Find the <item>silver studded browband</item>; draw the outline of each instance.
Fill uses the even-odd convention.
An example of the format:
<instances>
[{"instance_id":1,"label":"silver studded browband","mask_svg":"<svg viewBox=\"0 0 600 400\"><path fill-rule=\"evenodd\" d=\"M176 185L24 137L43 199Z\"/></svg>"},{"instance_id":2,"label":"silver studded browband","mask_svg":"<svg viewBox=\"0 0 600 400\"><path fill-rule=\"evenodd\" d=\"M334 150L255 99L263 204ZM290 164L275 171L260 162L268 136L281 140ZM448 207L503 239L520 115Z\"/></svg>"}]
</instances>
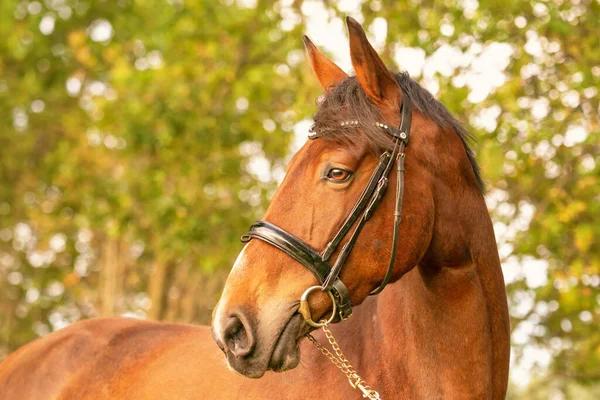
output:
<instances>
[{"instance_id":1,"label":"silver studded browband","mask_svg":"<svg viewBox=\"0 0 600 400\"><path fill-rule=\"evenodd\" d=\"M397 128L391 127L386 124L379 122L374 122L374 126L381 128L387 131L391 135L399 138L405 141L407 137L406 133ZM344 127L351 126L355 126L359 125L359 120L347 120L340 122L340 126ZM318 138L318 133L313 133L315 134L309 135L309 139L314 139ZM314 132L314 127L309 131Z\"/></svg>"}]
</instances>

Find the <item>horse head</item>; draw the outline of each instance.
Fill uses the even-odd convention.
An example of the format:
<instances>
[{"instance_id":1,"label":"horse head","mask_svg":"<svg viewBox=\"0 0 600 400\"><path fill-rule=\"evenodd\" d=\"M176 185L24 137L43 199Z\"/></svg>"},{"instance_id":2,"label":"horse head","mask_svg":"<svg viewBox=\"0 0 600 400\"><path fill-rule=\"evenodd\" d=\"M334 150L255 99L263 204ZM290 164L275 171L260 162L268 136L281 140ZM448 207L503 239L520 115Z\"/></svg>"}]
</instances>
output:
<instances>
[{"instance_id":1,"label":"horse head","mask_svg":"<svg viewBox=\"0 0 600 400\"><path fill-rule=\"evenodd\" d=\"M357 76L349 77L304 37L307 54L314 72L325 92L314 116L313 135L291 160L286 176L274 196L263 219L267 223L253 228L230 273L213 319L213 337L225 354L230 367L245 376L259 378L268 370L285 371L299 364L299 342L312 328L299 311L299 300L307 288L324 284L318 273L302 266L302 260L319 257L333 265L342 256L339 275L332 278L344 287L313 291L308 299L308 308L313 321L330 318L336 300L331 292L357 307L387 279L396 281L421 261L431 245L435 219L435 186L441 178L448 184L467 179L474 181L477 173L468 162L460 135L441 136L442 127L422 112L434 98L405 75L391 73L368 41L362 27L353 19L347 18L351 60ZM393 157L382 163L403 163L403 168L391 168L386 174L387 195L380 196L380 204L370 212L368 221L361 225L357 237L352 236L365 214L348 223L367 187L371 185L386 153ZM412 121L409 146L406 136L401 140L402 129L389 129L400 126L403 115ZM404 197L400 196L403 219L395 235L394 228L399 189L403 189ZM443 146L463 153L462 157L444 160ZM455 167L441 176L442 161L452 163ZM421 101L413 107L407 97L409 91ZM338 235L341 243L331 248L332 239ZM292 249L284 250L290 241L298 244ZM344 245L350 242L352 251L344 252ZM406 170L406 180L397 179ZM331 316L335 321L348 316ZM349 228L340 234L340 226Z\"/></svg>"}]
</instances>

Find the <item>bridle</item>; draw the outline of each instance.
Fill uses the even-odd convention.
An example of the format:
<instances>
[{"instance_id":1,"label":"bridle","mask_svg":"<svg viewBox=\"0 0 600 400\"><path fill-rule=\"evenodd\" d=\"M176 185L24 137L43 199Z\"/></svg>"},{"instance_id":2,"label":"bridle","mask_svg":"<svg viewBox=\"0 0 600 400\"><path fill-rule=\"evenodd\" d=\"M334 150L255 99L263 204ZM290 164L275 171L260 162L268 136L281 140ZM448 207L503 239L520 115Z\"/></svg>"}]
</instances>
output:
<instances>
[{"instance_id":1,"label":"bridle","mask_svg":"<svg viewBox=\"0 0 600 400\"><path fill-rule=\"evenodd\" d=\"M370 219L385 193L387 188L389 175L394 164L397 164L397 181L391 254L386 273L382 282L370 295L378 295L389 282L395 264L404 190L405 149L408 144L411 125L412 108L410 99L405 95L401 108L401 121L398 129L376 121L376 127L381 128L392 137L393 146L381 154L379 161L368 182L347 218L322 252L315 251L310 245L283 229L264 220L258 221L251 226L247 234L241 237L242 242L247 243L253 238L261 240L279 249L300 263L315 275L320 285L309 287L301 297L298 311L310 326L321 327L333 351L329 351L310 334L305 335L324 355L346 375L351 386L361 391L365 399L381 400L379 393L371 388L357 372L344 355L328 327L329 323L343 321L352 315L352 307L349 291L339 277L340 273L366 222ZM312 318L308 300L309 294L316 289L326 292L332 300L333 310L329 319L315 322ZM349 239L343 246L332 266L329 259L356 223ZM341 127L359 125L358 120L341 122ZM310 139L319 138L316 132Z\"/></svg>"},{"instance_id":2,"label":"bridle","mask_svg":"<svg viewBox=\"0 0 600 400\"><path fill-rule=\"evenodd\" d=\"M338 322L349 318L353 312L348 289L340 279L339 275L365 224L371 217L386 191L388 183L388 178L394 163L397 163L397 182L391 255L386 273L382 282L370 295L378 295L389 282L395 262L400 222L402 217L402 207L404 187L404 172L405 148L408 144L411 124L412 107L409 97L404 95L401 110L401 121L398 129L379 122L374 123L392 137L393 145L380 156L379 161L367 184L347 218L322 252L318 252L305 242L281 228L264 220L258 221L251 226L247 234L241 237L242 242L247 243L253 238L259 239L279 249L297 261L313 273L321 286L313 286L306 290L302 297L299 311L310 325L318 327L331 322ZM328 321L316 322L312 320L307 300L309 293L318 289L328 293L333 303L333 313ZM329 262L330 258L356 222L356 225L349 239L343 246L332 266ZM360 124L357 120L341 122L342 126ZM318 133L309 138L314 139L318 138Z\"/></svg>"}]
</instances>

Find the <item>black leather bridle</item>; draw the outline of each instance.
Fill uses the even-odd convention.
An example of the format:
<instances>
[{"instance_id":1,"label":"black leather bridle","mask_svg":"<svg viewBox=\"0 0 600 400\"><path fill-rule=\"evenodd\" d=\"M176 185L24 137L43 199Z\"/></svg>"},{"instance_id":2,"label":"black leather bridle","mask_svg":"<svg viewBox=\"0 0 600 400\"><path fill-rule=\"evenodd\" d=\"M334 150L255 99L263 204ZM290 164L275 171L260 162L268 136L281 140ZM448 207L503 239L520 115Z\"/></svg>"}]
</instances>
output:
<instances>
[{"instance_id":1,"label":"black leather bridle","mask_svg":"<svg viewBox=\"0 0 600 400\"><path fill-rule=\"evenodd\" d=\"M389 282L395 262L399 230L402 214L402 206L404 187L404 171L405 149L409 141L412 110L410 99L404 95L402 106L400 126L396 128L377 122L376 126L385 130L393 139L393 146L382 154L376 167L369 181L349 215L338 231L322 252L318 252L305 242L274 224L262 220L253 224L246 235L240 239L245 243L254 238L259 239L279 249L297 261L313 273L324 291L329 293L332 298L337 315L332 315L331 322L337 322L347 319L352 313L352 306L348 289L340 280L339 275L365 223L369 220L386 191L388 183L388 178L394 163L397 163L397 182L392 245L390 259L385 277L379 286L369 294L374 295L379 294ZM349 239L343 246L333 266L329 263L329 259L356 222L356 225ZM341 124L358 124L358 121L348 121ZM310 138L318 138L318 133Z\"/></svg>"}]
</instances>

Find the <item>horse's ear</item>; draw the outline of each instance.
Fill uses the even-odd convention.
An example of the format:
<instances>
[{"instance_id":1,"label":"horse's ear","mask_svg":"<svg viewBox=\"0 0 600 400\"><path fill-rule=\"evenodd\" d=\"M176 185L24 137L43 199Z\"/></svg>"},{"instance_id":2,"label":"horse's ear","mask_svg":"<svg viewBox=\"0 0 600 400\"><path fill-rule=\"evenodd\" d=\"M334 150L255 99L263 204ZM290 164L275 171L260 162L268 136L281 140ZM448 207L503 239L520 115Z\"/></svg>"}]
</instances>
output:
<instances>
[{"instance_id":1,"label":"horse's ear","mask_svg":"<svg viewBox=\"0 0 600 400\"><path fill-rule=\"evenodd\" d=\"M399 86L394 76L387 68L377 53L369 42L363 29L359 23L351 17L346 18L349 35L351 60L357 76L358 81L367 95L374 103L379 104L385 103L396 108L401 102L402 93Z\"/></svg>"},{"instance_id":2,"label":"horse's ear","mask_svg":"<svg viewBox=\"0 0 600 400\"><path fill-rule=\"evenodd\" d=\"M308 56L313 70L324 90L328 91L334 88L335 86L348 77L349 76L333 62L322 54L306 35L302 36Z\"/></svg>"}]
</instances>

